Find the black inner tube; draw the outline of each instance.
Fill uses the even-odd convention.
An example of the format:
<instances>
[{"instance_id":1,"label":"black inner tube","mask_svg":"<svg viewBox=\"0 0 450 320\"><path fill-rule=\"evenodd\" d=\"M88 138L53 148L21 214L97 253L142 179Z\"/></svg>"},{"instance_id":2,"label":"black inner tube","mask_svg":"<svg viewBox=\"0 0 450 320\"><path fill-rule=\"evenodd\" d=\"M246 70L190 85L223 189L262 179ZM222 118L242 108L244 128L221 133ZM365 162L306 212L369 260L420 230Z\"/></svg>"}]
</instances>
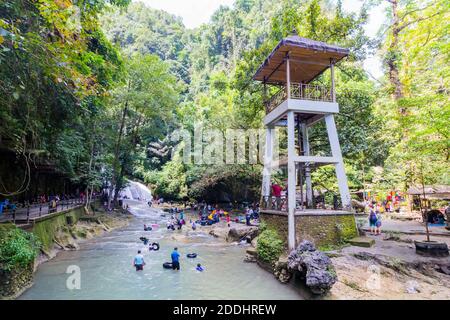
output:
<instances>
[{"instance_id":1,"label":"black inner tube","mask_svg":"<svg viewBox=\"0 0 450 320\"><path fill-rule=\"evenodd\" d=\"M157 242L153 243L152 244L150 248L150 250L158 251L160 248L160 247L159 243L155 243Z\"/></svg>"},{"instance_id":2,"label":"black inner tube","mask_svg":"<svg viewBox=\"0 0 450 320\"><path fill-rule=\"evenodd\" d=\"M195 253L194 253L187 254L187 257L190 258L196 258L197 256L197 254Z\"/></svg>"},{"instance_id":3,"label":"black inner tube","mask_svg":"<svg viewBox=\"0 0 450 320\"><path fill-rule=\"evenodd\" d=\"M163 264L163 268L168 269L172 269L172 263L170 262L166 262L164 263Z\"/></svg>"}]
</instances>

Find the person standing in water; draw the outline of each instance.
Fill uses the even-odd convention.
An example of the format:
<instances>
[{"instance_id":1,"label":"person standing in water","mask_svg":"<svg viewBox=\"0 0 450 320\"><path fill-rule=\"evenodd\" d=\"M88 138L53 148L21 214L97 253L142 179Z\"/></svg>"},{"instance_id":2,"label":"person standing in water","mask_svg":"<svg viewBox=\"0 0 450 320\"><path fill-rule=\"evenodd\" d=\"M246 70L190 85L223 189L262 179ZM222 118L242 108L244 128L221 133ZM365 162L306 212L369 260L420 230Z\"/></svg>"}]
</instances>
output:
<instances>
[{"instance_id":1,"label":"person standing in water","mask_svg":"<svg viewBox=\"0 0 450 320\"><path fill-rule=\"evenodd\" d=\"M175 270L180 270L180 265L179 260L180 254L178 253L178 249L176 246L171 254L172 264L172 269Z\"/></svg>"},{"instance_id":2,"label":"person standing in water","mask_svg":"<svg viewBox=\"0 0 450 320\"><path fill-rule=\"evenodd\" d=\"M140 250L139 250L137 255L134 258L133 264L135 267L137 272L138 271L142 271L145 264L144 258Z\"/></svg>"}]
</instances>

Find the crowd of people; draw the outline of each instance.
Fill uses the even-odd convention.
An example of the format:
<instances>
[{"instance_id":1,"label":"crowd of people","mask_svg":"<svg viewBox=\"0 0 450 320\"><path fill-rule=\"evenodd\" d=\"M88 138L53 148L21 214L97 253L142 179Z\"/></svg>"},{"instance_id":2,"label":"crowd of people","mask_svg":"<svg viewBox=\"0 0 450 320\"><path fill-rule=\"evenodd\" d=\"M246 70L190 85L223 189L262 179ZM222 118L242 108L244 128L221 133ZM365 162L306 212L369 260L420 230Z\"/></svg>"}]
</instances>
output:
<instances>
[{"instance_id":1,"label":"crowd of people","mask_svg":"<svg viewBox=\"0 0 450 320\"><path fill-rule=\"evenodd\" d=\"M85 202L86 196L84 192L81 192L77 194L74 193L70 194L61 193L63 194L49 194L51 195L43 194L34 197L27 200L25 198L21 199L16 202L6 199L0 201L0 215L6 211L12 211L18 208L25 208L32 205L48 205L49 213L56 212L58 206L62 201L66 201L74 199L80 199L81 202ZM97 193L93 193L94 198Z\"/></svg>"},{"instance_id":2,"label":"crowd of people","mask_svg":"<svg viewBox=\"0 0 450 320\"><path fill-rule=\"evenodd\" d=\"M198 220L193 219L189 219L189 223L192 230L196 230L198 224L203 226L208 225L212 225L221 221L226 221L227 226L231 227L231 211L226 211L217 205L213 206L205 202L193 204L191 207L194 212L198 214ZM169 208L169 214L171 215L167 222L167 230L175 231L176 230L181 230L186 224L186 216L184 210L177 207ZM245 207L245 222L247 225L251 225L251 221L259 218L259 204L254 204ZM180 270L180 255L177 247L175 247L170 256L172 261L164 264L164 267L171 268L174 270ZM145 259L140 249L133 260L133 265L136 269L136 271L142 271L145 265ZM196 266L195 270L201 272L205 270L204 266L198 263ZM149 245L149 238L141 237L140 240L143 241L144 245ZM144 224L144 231L153 231L152 226ZM149 250L155 250L153 246L157 245L157 250L159 250L159 244L154 243L149 246ZM188 258L195 258L197 254L187 254ZM238 216L234 222L243 222Z\"/></svg>"},{"instance_id":3,"label":"crowd of people","mask_svg":"<svg viewBox=\"0 0 450 320\"><path fill-rule=\"evenodd\" d=\"M183 210L176 207L175 209L171 208L168 212L172 214L170 218L167 223L167 229L172 230L174 231L175 229L179 230L183 229L182 228L186 223L184 217L185 215Z\"/></svg>"},{"instance_id":4,"label":"crowd of people","mask_svg":"<svg viewBox=\"0 0 450 320\"><path fill-rule=\"evenodd\" d=\"M212 206L203 201L203 202L193 205L193 210L198 213L198 218L197 223L201 224L202 226L207 225L212 225L218 223L222 220L225 220L229 228L231 225L231 210L227 211L217 205ZM246 225L251 225L251 221L259 219L259 203L255 203L245 207L244 213L245 217L245 221ZM241 222L240 218L236 217L234 221L237 222ZM231 206L227 207L231 209Z\"/></svg>"}]
</instances>

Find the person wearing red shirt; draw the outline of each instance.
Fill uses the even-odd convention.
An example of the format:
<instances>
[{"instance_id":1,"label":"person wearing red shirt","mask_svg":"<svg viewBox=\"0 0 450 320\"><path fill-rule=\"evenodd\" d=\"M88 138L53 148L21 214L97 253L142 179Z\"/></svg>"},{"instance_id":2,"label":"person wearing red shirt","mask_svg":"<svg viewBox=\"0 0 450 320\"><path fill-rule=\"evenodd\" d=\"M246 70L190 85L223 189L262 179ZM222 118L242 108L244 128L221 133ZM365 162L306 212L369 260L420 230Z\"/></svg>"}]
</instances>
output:
<instances>
[{"instance_id":1,"label":"person wearing red shirt","mask_svg":"<svg viewBox=\"0 0 450 320\"><path fill-rule=\"evenodd\" d=\"M281 194L282 190L283 190L281 186L276 183L273 183L272 186L272 196L274 196L276 200L276 209L279 210L281 209Z\"/></svg>"}]
</instances>

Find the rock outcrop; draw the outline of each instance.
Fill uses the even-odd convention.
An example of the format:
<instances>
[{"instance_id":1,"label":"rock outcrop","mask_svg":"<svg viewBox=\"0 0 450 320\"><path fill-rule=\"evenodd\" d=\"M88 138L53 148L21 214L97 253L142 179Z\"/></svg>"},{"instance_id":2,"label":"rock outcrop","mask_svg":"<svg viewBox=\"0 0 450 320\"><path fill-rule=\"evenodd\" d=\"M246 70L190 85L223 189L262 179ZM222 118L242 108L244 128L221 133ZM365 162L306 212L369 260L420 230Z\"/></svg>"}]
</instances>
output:
<instances>
[{"instance_id":1,"label":"rock outcrop","mask_svg":"<svg viewBox=\"0 0 450 320\"><path fill-rule=\"evenodd\" d=\"M34 268L33 263L31 263L25 267L15 268L8 270L4 269L0 263L0 300L7 299L14 299L18 296L27 288L32 285L33 281L33 272Z\"/></svg>"},{"instance_id":2,"label":"rock outcrop","mask_svg":"<svg viewBox=\"0 0 450 320\"><path fill-rule=\"evenodd\" d=\"M306 286L310 289L312 293L321 295L328 292L337 280L336 273L331 260L327 255L320 251L316 250L315 246L310 242L305 240L294 250L288 255L288 269L300 273L301 277L305 279Z\"/></svg>"},{"instance_id":3,"label":"rock outcrop","mask_svg":"<svg viewBox=\"0 0 450 320\"><path fill-rule=\"evenodd\" d=\"M257 261L257 252L255 248L251 247L246 250L246 255L244 259L244 262L252 263L256 263Z\"/></svg>"},{"instance_id":4,"label":"rock outcrop","mask_svg":"<svg viewBox=\"0 0 450 320\"><path fill-rule=\"evenodd\" d=\"M251 226L249 227L247 226L243 226L238 228L235 227L230 229L227 236L227 241L231 242L235 241L239 241L246 240L249 242L253 239L258 235L258 227Z\"/></svg>"},{"instance_id":5,"label":"rock outcrop","mask_svg":"<svg viewBox=\"0 0 450 320\"><path fill-rule=\"evenodd\" d=\"M274 274L277 279L282 283L288 283L290 280L292 276L292 272L289 271L288 264L288 257L284 256L281 256L275 264L274 267Z\"/></svg>"}]
</instances>

